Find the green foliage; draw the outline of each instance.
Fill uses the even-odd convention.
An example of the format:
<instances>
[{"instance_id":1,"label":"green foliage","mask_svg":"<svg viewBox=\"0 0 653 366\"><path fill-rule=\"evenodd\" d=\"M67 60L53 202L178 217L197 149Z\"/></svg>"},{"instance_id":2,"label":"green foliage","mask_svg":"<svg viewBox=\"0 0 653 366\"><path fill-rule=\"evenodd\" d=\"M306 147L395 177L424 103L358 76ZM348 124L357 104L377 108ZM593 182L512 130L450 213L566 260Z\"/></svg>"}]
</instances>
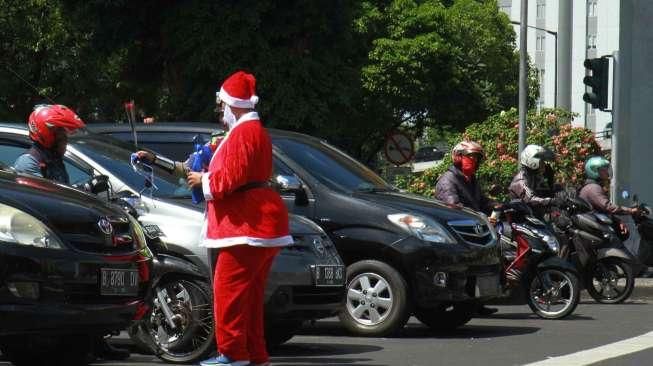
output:
<instances>
[{"instance_id":1,"label":"green foliage","mask_svg":"<svg viewBox=\"0 0 653 366\"><path fill-rule=\"evenodd\" d=\"M591 131L583 128L573 128L570 123L573 117L570 112L559 109L546 109L538 113L530 111L527 118L527 143L543 145L555 152L556 158L554 165L557 180L560 184L576 186L582 183L584 176L583 164L589 156L599 154L601 150ZM495 184L503 189L497 198L504 201L507 197L507 188L518 169L518 110L512 109L490 116L485 122L472 124L461 134L454 136L450 141L451 146L462 140L471 140L479 142L484 146L486 157L478 171L478 177L485 191L489 191ZM403 177L394 183L399 187L421 195L432 196L436 193L434 189L438 178L452 163L449 153L443 163L432 169L427 170L421 176Z\"/></svg>"},{"instance_id":2,"label":"green foliage","mask_svg":"<svg viewBox=\"0 0 653 366\"><path fill-rule=\"evenodd\" d=\"M326 138L366 162L373 162L388 132L400 127L419 137L425 127L449 125L459 132L469 123L517 104L518 55L515 51L515 35L508 19L492 0L370 0L356 1L334 0L299 1L245 0L240 1L80 0L0 0L0 45L0 120L24 121L33 105L49 98L72 107L88 122L123 119L122 102L133 98L145 114L169 121L214 121L215 92L224 78L237 69L249 70L258 77L259 109L268 126L295 130ZM7 65L24 77L36 91L1 66Z\"/></svg>"}]
</instances>

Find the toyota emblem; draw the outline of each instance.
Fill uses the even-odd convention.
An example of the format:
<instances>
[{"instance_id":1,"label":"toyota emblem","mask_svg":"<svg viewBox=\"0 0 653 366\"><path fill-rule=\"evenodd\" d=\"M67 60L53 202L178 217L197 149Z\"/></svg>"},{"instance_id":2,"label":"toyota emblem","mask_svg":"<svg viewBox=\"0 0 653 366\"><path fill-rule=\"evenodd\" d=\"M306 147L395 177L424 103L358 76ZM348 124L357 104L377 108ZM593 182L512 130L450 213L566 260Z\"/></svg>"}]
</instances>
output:
<instances>
[{"instance_id":1,"label":"toyota emblem","mask_svg":"<svg viewBox=\"0 0 653 366\"><path fill-rule=\"evenodd\" d=\"M476 224L474 228L475 233L479 235L483 233L483 228L480 224Z\"/></svg>"},{"instance_id":2,"label":"toyota emblem","mask_svg":"<svg viewBox=\"0 0 653 366\"><path fill-rule=\"evenodd\" d=\"M113 232L113 228L111 222L105 217L101 217L97 224L99 228L103 233L107 235L111 235Z\"/></svg>"}]
</instances>

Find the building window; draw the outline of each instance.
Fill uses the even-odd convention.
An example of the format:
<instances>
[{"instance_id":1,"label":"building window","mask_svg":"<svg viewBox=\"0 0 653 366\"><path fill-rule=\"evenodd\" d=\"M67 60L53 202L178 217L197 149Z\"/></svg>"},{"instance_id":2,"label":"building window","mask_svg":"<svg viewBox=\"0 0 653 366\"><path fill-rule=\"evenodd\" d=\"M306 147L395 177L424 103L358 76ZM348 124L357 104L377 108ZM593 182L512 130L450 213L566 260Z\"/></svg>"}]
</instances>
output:
<instances>
[{"instance_id":1,"label":"building window","mask_svg":"<svg viewBox=\"0 0 653 366\"><path fill-rule=\"evenodd\" d=\"M596 49L596 45L597 37L596 35L588 35L587 46L588 49Z\"/></svg>"},{"instance_id":2,"label":"building window","mask_svg":"<svg viewBox=\"0 0 653 366\"><path fill-rule=\"evenodd\" d=\"M545 4L537 4L536 9L536 14L537 18L544 18L545 16Z\"/></svg>"},{"instance_id":3,"label":"building window","mask_svg":"<svg viewBox=\"0 0 653 366\"><path fill-rule=\"evenodd\" d=\"M597 1L599 0L588 0L587 3L588 10L587 8L588 17L596 17L597 15Z\"/></svg>"},{"instance_id":4,"label":"building window","mask_svg":"<svg viewBox=\"0 0 653 366\"><path fill-rule=\"evenodd\" d=\"M544 50L545 38L543 35L539 35L537 36L536 37L536 51L542 51Z\"/></svg>"}]
</instances>

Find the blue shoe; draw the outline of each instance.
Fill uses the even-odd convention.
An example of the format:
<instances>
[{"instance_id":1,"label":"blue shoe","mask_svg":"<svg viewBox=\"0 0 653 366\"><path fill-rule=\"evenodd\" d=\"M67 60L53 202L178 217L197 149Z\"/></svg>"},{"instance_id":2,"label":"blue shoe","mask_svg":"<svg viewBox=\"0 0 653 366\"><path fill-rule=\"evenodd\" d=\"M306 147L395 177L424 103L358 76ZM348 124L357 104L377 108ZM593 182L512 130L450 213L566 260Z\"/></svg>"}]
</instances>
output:
<instances>
[{"instance_id":1,"label":"blue shoe","mask_svg":"<svg viewBox=\"0 0 653 366\"><path fill-rule=\"evenodd\" d=\"M233 361L228 357L224 355L219 355L219 356L208 359L200 362L200 366L249 366L252 364L248 361Z\"/></svg>"}]
</instances>

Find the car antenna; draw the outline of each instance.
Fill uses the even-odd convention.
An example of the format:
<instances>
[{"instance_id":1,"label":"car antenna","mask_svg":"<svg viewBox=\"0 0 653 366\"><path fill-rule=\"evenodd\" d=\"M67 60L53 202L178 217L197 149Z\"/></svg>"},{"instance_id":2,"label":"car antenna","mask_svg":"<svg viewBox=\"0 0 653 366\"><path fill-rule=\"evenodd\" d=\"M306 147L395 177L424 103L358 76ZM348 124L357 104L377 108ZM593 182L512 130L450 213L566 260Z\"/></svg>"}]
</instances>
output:
<instances>
[{"instance_id":1,"label":"car antenna","mask_svg":"<svg viewBox=\"0 0 653 366\"><path fill-rule=\"evenodd\" d=\"M52 105L57 104L54 100L47 95L44 94L40 92L38 88L31 83L10 67L5 63L3 63L4 68L14 75L20 80L30 87L31 88L40 96L46 98Z\"/></svg>"},{"instance_id":2,"label":"car antenna","mask_svg":"<svg viewBox=\"0 0 653 366\"><path fill-rule=\"evenodd\" d=\"M135 146L138 147L138 143L137 134L134 124L135 120L135 104L133 98L131 101L124 103L124 106L128 122L129 122L133 137L133 141Z\"/></svg>"}]
</instances>

